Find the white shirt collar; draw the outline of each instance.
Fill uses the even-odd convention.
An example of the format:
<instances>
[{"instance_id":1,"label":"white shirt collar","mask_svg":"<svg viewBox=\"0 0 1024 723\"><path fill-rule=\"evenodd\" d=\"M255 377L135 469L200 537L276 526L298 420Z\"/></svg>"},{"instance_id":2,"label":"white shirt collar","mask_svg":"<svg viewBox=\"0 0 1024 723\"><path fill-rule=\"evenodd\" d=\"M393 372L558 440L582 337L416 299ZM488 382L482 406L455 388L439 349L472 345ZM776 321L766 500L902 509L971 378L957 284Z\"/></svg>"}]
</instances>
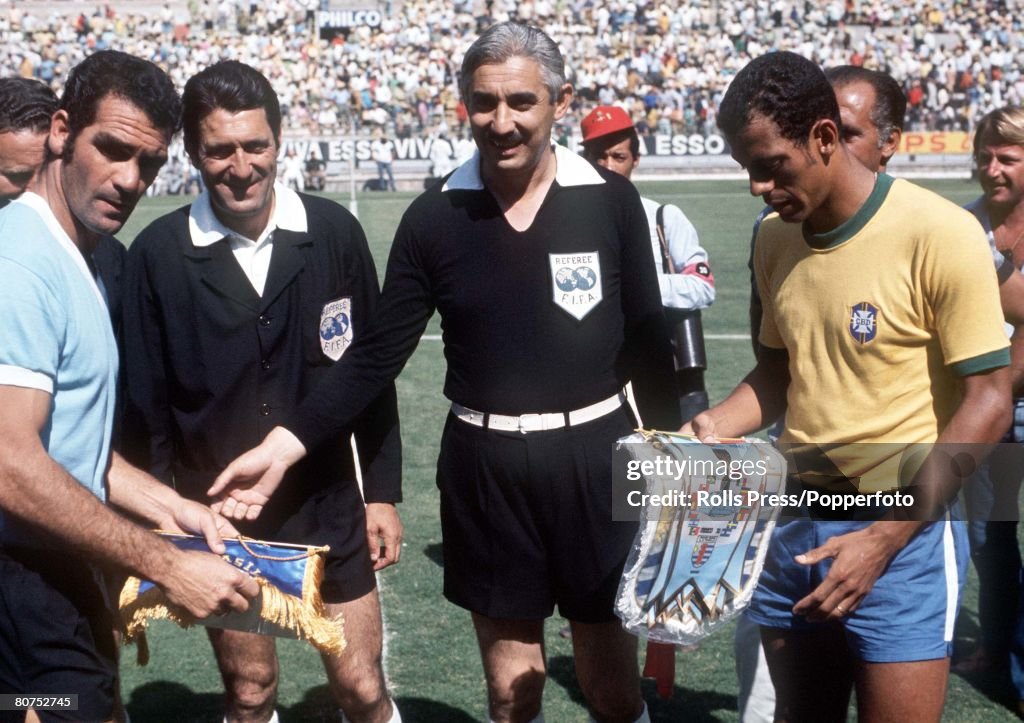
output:
<instances>
[{"instance_id":1,"label":"white shirt collar","mask_svg":"<svg viewBox=\"0 0 1024 723\"><path fill-rule=\"evenodd\" d=\"M238 233L225 226L217 217L212 208L208 191L204 191L191 206L189 214L189 232L193 245L197 247L209 246L227 237L233 236L238 237ZM308 230L307 216L301 200L297 193L288 187L275 183L274 187L275 201L274 210L262 237L269 231L277 228L302 233Z\"/></svg>"},{"instance_id":2,"label":"white shirt collar","mask_svg":"<svg viewBox=\"0 0 1024 723\"><path fill-rule=\"evenodd\" d=\"M555 181L562 187L593 185L603 184L605 181L589 162L566 148L557 144L552 144L555 153L556 169ZM457 190L481 190L485 188L480 172L480 156L478 148L471 158L457 168L442 188L442 192Z\"/></svg>"}]
</instances>

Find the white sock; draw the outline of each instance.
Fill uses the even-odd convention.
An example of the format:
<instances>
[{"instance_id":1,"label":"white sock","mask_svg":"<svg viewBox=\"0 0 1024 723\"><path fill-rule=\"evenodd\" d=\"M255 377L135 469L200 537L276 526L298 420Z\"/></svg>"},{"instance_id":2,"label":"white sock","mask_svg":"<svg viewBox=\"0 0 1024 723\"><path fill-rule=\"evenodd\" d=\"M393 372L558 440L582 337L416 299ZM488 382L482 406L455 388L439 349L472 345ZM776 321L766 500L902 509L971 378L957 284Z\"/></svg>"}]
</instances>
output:
<instances>
[{"instance_id":1,"label":"white sock","mask_svg":"<svg viewBox=\"0 0 1024 723\"><path fill-rule=\"evenodd\" d=\"M651 723L647 706L646 702L644 702L642 711L638 718L633 723ZM591 715L588 719L589 723L597 723L595 719Z\"/></svg>"},{"instance_id":2,"label":"white sock","mask_svg":"<svg viewBox=\"0 0 1024 723\"><path fill-rule=\"evenodd\" d=\"M391 701L392 709L392 715L388 722L389 723L402 723L402 718L396 703L393 698Z\"/></svg>"},{"instance_id":3,"label":"white sock","mask_svg":"<svg viewBox=\"0 0 1024 723\"><path fill-rule=\"evenodd\" d=\"M272 716L268 719L267 723L279 723L279 718L276 709L272 712ZM224 719L224 723L229 723L228 719L225 715Z\"/></svg>"}]
</instances>

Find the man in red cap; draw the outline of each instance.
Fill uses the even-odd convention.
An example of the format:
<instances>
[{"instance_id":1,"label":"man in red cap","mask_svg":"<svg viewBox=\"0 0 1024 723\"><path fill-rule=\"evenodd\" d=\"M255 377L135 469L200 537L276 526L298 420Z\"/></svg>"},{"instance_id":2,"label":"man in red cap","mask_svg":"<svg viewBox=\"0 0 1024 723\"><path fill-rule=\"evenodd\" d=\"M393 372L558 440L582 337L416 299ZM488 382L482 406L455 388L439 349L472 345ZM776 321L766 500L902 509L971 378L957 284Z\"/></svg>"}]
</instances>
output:
<instances>
[{"instance_id":1,"label":"man in red cap","mask_svg":"<svg viewBox=\"0 0 1024 723\"><path fill-rule=\"evenodd\" d=\"M677 206L642 198L650 232L662 303L673 328L677 383L682 417L685 422L707 407L708 401L702 375L706 365L699 310L710 306L715 298L714 278L711 272L706 251L700 246L695 228ZM583 119L581 126L583 137L583 155L592 162L629 179L640 160L640 141L632 120L623 108L616 106L598 106Z\"/></svg>"}]
</instances>

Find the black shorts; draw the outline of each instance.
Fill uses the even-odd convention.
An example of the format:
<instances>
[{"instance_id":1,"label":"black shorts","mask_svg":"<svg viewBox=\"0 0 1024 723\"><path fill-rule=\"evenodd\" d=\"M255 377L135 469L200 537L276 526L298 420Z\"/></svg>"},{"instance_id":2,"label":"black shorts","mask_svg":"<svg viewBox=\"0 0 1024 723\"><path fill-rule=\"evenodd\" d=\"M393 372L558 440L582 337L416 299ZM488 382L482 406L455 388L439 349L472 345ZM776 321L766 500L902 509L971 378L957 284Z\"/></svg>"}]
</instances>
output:
<instances>
[{"instance_id":1,"label":"black shorts","mask_svg":"<svg viewBox=\"0 0 1024 723\"><path fill-rule=\"evenodd\" d=\"M76 556L62 553L5 549L0 553L0 694L78 694L78 711L37 711L43 721L83 720L88 721L109 720L113 713L117 675L117 657L113 634L114 620L102 578L93 566ZM0 711L0 721L24 721L25 712Z\"/></svg>"},{"instance_id":2,"label":"black shorts","mask_svg":"<svg viewBox=\"0 0 1024 723\"><path fill-rule=\"evenodd\" d=\"M311 545L329 545L321 594L326 603L350 602L364 596L375 588L376 580L366 538L366 524L364 503L355 482L340 482L313 495L302 504L298 510L282 521L260 518L253 522L233 522L243 535L269 541Z\"/></svg>"},{"instance_id":3,"label":"black shorts","mask_svg":"<svg viewBox=\"0 0 1024 723\"><path fill-rule=\"evenodd\" d=\"M444 432L438 466L444 557L444 594L454 604L489 617L507 619L543 619L550 616L556 603L563 617L588 624L614 621L613 607L624 563L633 541L638 523L612 521L612 455L614 442L635 427L626 406L597 420L566 429L526 433L485 430L449 416Z\"/></svg>"}]
</instances>

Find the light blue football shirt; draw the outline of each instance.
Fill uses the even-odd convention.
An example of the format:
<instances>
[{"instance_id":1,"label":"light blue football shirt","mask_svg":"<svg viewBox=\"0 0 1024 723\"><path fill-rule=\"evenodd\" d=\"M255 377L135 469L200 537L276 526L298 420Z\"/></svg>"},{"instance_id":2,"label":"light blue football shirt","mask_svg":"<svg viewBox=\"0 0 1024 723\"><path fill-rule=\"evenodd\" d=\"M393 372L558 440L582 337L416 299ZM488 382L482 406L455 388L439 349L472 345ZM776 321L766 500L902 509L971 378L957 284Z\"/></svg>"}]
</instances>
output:
<instances>
[{"instance_id":1,"label":"light blue football shirt","mask_svg":"<svg viewBox=\"0 0 1024 723\"><path fill-rule=\"evenodd\" d=\"M118 353L105 301L81 253L57 222L44 199L29 192L0 210L0 385L38 389L51 395L50 419L40 435L49 455L103 502L107 499L106 478L114 419ZM30 544L21 525L12 530L11 522L0 517L0 542Z\"/></svg>"}]
</instances>

